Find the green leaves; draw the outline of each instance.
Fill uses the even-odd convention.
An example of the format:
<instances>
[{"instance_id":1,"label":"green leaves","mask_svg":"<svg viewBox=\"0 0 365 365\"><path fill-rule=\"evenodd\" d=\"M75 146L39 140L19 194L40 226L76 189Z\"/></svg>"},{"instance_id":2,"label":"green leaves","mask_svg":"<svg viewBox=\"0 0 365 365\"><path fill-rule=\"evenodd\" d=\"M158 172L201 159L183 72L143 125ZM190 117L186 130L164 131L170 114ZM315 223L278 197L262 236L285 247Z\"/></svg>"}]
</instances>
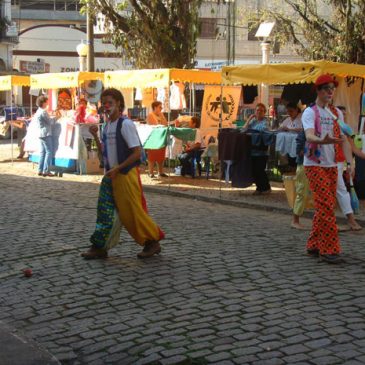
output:
<instances>
[{"instance_id":1,"label":"green leaves","mask_svg":"<svg viewBox=\"0 0 365 365\"><path fill-rule=\"evenodd\" d=\"M196 41L198 34L198 10L203 0L137 0L123 1L117 5L108 0L81 0L84 6L89 5L94 11L103 13L114 26L113 33L109 35L113 43L128 59L133 61L135 67L148 68L175 68L191 67L196 53Z\"/></svg>"}]
</instances>

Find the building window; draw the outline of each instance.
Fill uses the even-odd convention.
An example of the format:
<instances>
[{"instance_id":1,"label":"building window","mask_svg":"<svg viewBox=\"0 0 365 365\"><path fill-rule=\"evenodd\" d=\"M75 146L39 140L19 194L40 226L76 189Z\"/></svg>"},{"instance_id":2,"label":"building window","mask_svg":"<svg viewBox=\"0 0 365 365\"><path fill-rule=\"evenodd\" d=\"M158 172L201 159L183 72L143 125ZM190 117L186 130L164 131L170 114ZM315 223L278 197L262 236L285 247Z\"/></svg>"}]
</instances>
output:
<instances>
[{"instance_id":1,"label":"building window","mask_svg":"<svg viewBox=\"0 0 365 365\"><path fill-rule=\"evenodd\" d=\"M12 0L12 2L15 5L19 4L21 9L38 10L62 11L79 11L79 5L78 7L79 1L77 0L55 0L51 1L47 0L37 0L39 1L31 0Z\"/></svg>"},{"instance_id":2,"label":"building window","mask_svg":"<svg viewBox=\"0 0 365 365\"><path fill-rule=\"evenodd\" d=\"M218 30L218 19L216 18L201 18L200 21L200 38L211 39L212 39L216 38Z\"/></svg>"},{"instance_id":3,"label":"building window","mask_svg":"<svg viewBox=\"0 0 365 365\"><path fill-rule=\"evenodd\" d=\"M248 23L248 41L258 41L257 37L255 37L255 33L256 34L259 27L259 23L258 25L257 22L254 22L252 21Z\"/></svg>"}]
</instances>

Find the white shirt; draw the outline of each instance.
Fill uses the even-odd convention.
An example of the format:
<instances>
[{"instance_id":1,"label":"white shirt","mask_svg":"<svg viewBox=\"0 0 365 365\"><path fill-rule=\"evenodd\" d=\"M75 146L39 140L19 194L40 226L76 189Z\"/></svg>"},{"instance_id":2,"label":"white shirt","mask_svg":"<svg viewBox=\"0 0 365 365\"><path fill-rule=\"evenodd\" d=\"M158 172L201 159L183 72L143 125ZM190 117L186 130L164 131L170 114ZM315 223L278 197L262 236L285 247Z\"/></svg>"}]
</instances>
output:
<instances>
[{"instance_id":1,"label":"white shirt","mask_svg":"<svg viewBox=\"0 0 365 365\"><path fill-rule=\"evenodd\" d=\"M108 161L110 168L118 165L118 159L116 138L117 128L117 124L118 120L111 122L107 123L105 127L104 132L106 135L106 146ZM129 119L125 119L122 124L121 133L128 146L129 149L140 146L140 141L138 135L137 130L133 122Z\"/></svg>"},{"instance_id":2,"label":"white shirt","mask_svg":"<svg viewBox=\"0 0 365 365\"><path fill-rule=\"evenodd\" d=\"M196 133L195 137L194 144L199 143L200 143L201 147L203 147L203 140L200 129L196 129Z\"/></svg>"},{"instance_id":3,"label":"white shirt","mask_svg":"<svg viewBox=\"0 0 365 365\"><path fill-rule=\"evenodd\" d=\"M320 164L316 161L309 159L305 154L303 166L309 166L333 167L337 166L335 159L335 149L333 144L320 145L319 143L318 147L320 152ZM318 106L320 117L321 129L322 129L320 138L324 138L327 134L331 137L334 137L333 130L333 121L337 118L331 111L328 107L324 108ZM309 106L304 112L302 116L302 122L304 130L311 129L315 129L315 114L314 110ZM337 109L340 121L344 119L341 111Z\"/></svg>"},{"instance_id":4,"label":"white shirt","mask_svg":"<svg viewBox=\"0 0 365 365\"><path fill-rule=\"evenodd\" d=\"M285 127L289 129L301 129L302 127L301 114L298 114L296 118L293 120L289 117L286 118L283 122L281 126L281 127Z\"/></svg>"}]
</instances>

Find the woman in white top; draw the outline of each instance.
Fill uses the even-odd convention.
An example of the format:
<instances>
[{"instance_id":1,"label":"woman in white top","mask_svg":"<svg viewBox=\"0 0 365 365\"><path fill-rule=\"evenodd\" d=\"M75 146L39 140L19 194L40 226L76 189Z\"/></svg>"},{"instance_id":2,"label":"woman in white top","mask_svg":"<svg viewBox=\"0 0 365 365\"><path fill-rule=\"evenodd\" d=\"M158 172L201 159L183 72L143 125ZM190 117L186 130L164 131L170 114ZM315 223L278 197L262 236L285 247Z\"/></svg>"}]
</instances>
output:
<instances>
[{"instance_id":1,"label":"woman in white top","mask_svg":"<svg viewBox=\"0 0 365 365\"><path fill-rule=\"evenodd\" d=\"M287 106L287 113L289 116L284 120L279 129L279 130L283 131L292 132L299 132L303 130L303 128L301 118L301 109L294 103L288 103Z\"/></svg>"}]
</instances>

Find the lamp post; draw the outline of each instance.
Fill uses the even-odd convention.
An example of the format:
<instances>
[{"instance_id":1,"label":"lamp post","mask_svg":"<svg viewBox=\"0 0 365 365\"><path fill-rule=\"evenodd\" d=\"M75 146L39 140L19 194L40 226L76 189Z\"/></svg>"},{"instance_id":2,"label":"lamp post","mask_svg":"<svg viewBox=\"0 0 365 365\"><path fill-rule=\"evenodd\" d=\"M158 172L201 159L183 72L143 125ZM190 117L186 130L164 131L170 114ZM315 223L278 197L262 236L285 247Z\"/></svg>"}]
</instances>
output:
<instances>
[{"instance_id":1,"label":"lamp post","mask_svg":"<svg viewBox=\"0 0 365 365\"><path fill-rule=\"evenodd\" d=\"M81 43L77 45L76 49L79 57L79 69L81 72L86 71L86 62L89 48L87 44L83 43L83 41L81 41Z\"/></svg>"},{"instance_id":2,"label":"lamp post","mask_svg":"<svg viewBox=\"0 0 365 365\"><path fill-rule=\"evenodd\" d=\"M270 48L270 43L269 41L265 41L260 44L262 53L262 64L269 64ZM269 86L266 84L261 83L261 102L265 104L268 108L269 104Z\"/></svg>"},{"instance_id":3,"label":"lamp post","mask_svg":"<svg viewBox=\"0 0 365 365\"><path fill-rule=\"evenodd\" d=\"M275 22L265 22L261 23L255 35L255 37L264 39L260 44L262 53L262 64L269 64L270 46L270 41L267 40L270 36L275 25ZM260 96L261 102L265 104L268 108L269 102L269 89L267 84L261 84Z\"/></svg>"}]
</instances>

